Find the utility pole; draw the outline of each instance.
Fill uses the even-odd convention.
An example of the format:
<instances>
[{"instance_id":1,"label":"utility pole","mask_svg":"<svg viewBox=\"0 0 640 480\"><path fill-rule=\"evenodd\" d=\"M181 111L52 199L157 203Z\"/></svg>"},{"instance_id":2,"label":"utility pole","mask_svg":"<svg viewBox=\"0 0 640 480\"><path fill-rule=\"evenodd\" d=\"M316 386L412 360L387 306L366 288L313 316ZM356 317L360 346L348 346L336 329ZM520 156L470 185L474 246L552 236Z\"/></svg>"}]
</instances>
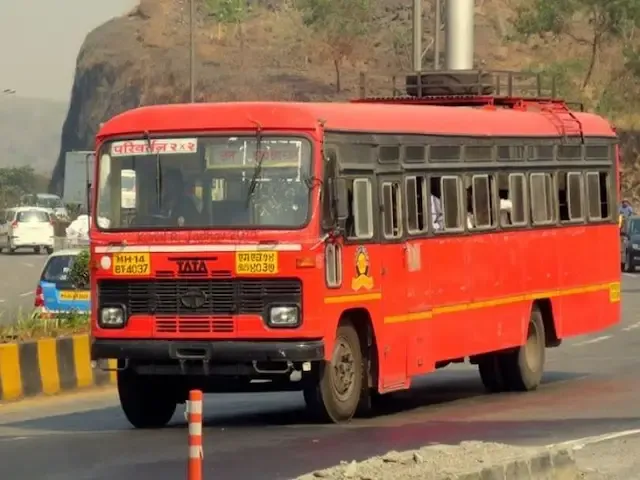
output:
<instances>
[{"instance_id":1,"label":"utility pole","mask_svg":"<svg viewBox=\"0 0 640 480\"><path fill-rule=\"evenodd\" d=\"M195 21L195 0L189 0L189 13L190 53L189 59L190 65L190 102L193 103L195 102L195 81L196 83L195 74L195 29L194 25Z\"/></svg>"},{"instance_id":2,"label":"utility pole","mask_svg":"<svg viewBox=\"0 0 640 480\"><path fill-rule=\"evenodd\" d=\"M445 41L446 45L445 56L445 68L448 70L472 70L474 57L474 0L447 0L445 16Z\"/></svg>"},{"instance_id":3,"label":"utility pole","mask_svg":"<svg viewBox=\"0 0 640 480\"><path fill-rule=\"evenodd\" d=\"M422 71L422 0L413 0L413 10L412 14L413 20L413 70L418 73Z\"/></svg>"},{"instance_id":4,"label":"utility pole","mask_svg":"<svg viewBox=\"0 0 640 480\"><path fill-rule=\"evenodd\" d=\"M440 67L440 54L441 50L440 43L440 32L442 24L441 17L441 0L435 0L435 18L434 41L434 69L439 71Z\"/></svg>"}]
</instances>

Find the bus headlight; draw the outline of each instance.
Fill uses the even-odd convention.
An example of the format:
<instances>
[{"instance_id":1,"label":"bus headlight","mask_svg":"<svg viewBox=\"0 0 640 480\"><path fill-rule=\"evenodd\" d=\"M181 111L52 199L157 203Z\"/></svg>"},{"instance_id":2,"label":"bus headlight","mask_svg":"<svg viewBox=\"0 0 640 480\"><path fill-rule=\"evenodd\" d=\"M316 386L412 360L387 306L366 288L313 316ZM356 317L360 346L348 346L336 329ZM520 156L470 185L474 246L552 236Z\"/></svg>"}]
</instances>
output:
<instances>
[{"instance_id":1,"label":"bus headlight","mask_svg":"<svg viewBox=\"0 0 640 480\"><path fill-rule=\"evenodd\" d=\"M299 308L296 306L275 306L270 308L269 312L268 321L269 326L276 327L294 327L299 326L300 320Z\"/></svg>"},{"instance_id":2,"label":"bus headlight","mask_svg":"<svg viewBox=\"0 0 640 480\"><path fill-rule=\"evenodd\" d=\"M124 309L121 307L103 307L100 312L99 321L99 326L102 328L122 328L125 323L125 318Z\"/></svg>"}]
</instances>

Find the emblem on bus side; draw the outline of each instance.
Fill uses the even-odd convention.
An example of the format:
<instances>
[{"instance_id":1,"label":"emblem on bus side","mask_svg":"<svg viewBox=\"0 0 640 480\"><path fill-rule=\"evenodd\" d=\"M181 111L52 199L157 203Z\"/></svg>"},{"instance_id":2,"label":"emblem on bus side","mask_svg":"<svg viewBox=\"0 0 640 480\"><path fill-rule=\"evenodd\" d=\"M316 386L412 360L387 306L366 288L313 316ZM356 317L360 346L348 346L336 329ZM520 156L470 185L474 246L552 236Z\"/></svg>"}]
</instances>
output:
<instances>
[{"instance_id":1,"label":"emblem on bus side","mask_svg":"<svg viewBox=\"0 0 640 480\"><path fill-rule=\"evenodd\" d=\"M364 289L369 290L373 288L373 279L370 275L370 265L368 253L364 246L359 246L356 251L355 258L355 275L351 283L352 289L358 291L356 290Z\"/></svg>"}]
</instances>

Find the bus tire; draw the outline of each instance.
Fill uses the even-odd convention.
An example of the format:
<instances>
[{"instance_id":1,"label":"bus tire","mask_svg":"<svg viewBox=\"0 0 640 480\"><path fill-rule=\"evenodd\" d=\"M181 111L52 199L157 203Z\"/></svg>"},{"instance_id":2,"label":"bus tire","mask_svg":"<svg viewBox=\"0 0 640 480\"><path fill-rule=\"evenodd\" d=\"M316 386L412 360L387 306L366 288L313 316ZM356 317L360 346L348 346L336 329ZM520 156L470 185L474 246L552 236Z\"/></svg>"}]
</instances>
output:
<instances>
[{"instance_id":1,"label":"bus tire","mask_svg":"<svg viewBox=\"0 0 640 480\"><path fill-rule=\"evenodd\" d=\"M336 423L349 421L355 414L360 401L364 376L363 371L363 358L358 333L352 324L344 323L338 328L331 360L320 365L318 380L314 388L305 389L304 396L308 408L314 410L327 420Z\"/></svg>"},{"instance_id":2,"label":"bus tire","mask_svg":"<svg viewBox=\"0 0 640 480\"><path fill-rule=\"evenodd\" d=\"M540 385L544 370L546 342L545 341L545 333L542 315L538 307L534 306L532 310L528 327L527 337L524 345L504 355L501 362L507 388L512 391L531 391L536 389Z\"/></svg>"},{"instance_id":3,"label":"bus tire","mask_svg":"<svg viewBox=\"0 0 640 480\"><path fill-rule=\"evenodd\" d=\"M505 391L505 380L502 366L503 360L499 354L488 354L478 361L478 367L481 380L487 392L492 393L499 393Z\"/></svg>"},{"instance_id":4,"label":"bus tire","mask_svg":"<svg viewBox=\"0 0 640 480\"><path fill-rule=\"evenodd\" d=\"M167 394L167 387L163 386L159 378L139 375L130 368L118 372L117 379L118 392L121 406L126 418L137 429L150 429L161 428L167 425L175 413L177 402L173 396Z\"/></svg>"}]
</instances>

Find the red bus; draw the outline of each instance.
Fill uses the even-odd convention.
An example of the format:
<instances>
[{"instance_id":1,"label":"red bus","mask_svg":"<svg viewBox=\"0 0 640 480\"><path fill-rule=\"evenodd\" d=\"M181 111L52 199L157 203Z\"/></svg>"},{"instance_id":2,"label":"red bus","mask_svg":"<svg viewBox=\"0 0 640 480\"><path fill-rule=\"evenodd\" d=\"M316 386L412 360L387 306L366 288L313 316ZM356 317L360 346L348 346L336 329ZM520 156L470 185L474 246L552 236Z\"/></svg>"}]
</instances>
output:
<instances>
[{"instance_id":1,"label":"red bus","mask_svg":"<svg viewBox=\"0 0 640 480\"><path fill-rule=\"evenodd\" d=\"M617 224L617 136L607 121L599 116L570 110L563 101L492 96L378 99L348 103L297 103L253 102L148 106L127 111L104 123L97 136L97 162L91 236L92 359L117 359L119 397L128 420L139 429L165 426L192 387L208 393L277 390L301 390L308 407L333 422L348 421L354 414L370 412L382 394L410 388L412 379L453 363L468 361L478 365L481 380L489 391L529 391L541 384L546 348L559 346L564 338L600 331L617 323L620 317L619 231ZM135 173L135 206L123 209L121 187L124 170Z\"/></svg>"}]
</instances>

